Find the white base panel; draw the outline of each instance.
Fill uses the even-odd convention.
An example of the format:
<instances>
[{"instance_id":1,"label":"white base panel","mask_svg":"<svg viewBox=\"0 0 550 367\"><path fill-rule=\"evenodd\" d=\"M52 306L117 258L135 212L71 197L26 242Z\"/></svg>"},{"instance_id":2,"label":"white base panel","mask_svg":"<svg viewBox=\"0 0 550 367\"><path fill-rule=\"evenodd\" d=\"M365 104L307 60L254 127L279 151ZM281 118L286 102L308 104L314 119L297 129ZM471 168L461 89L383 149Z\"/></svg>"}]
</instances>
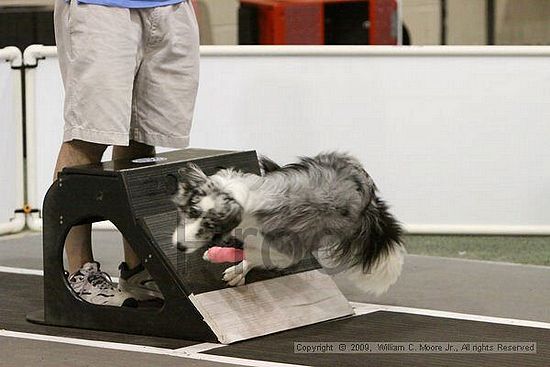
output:
<instances>
[{"instance_id":1,"label":"white base panel","mask_svg":"<svg viewBox=\"0 0 550 367\"><path fill-rule=\"evenodd\" d=\"M333 281L331 277L317 270L305 272L253 283L247 285L215 291L190 296L191 301L203 316L205 321L212 329L221 343L227 344L277 332L291 329L354 314L352 307Z\"/></svg>"}]
</instances>

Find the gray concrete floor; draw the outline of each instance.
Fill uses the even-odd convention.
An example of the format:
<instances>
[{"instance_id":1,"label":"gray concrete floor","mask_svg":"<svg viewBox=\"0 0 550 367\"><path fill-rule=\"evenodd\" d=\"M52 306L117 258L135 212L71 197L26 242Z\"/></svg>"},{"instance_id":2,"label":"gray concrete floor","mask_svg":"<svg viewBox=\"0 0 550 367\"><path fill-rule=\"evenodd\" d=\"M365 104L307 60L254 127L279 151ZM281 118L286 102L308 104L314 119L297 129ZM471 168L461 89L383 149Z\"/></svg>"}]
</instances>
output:
<instances>
[{"instance_id":1,"label":"gray concrete floor","mask_svg":"<svg viewBox=\"0 0 550 367\"><path fill-rule=\"evenodd\" d=\"M401 278L384 296L376 297L353 293L349 284L339 281L339 285L349 299L354 301L414 307L483 315L550 322L550 267L502 263L413 255L408 255ZM0 266L36 269L42 269L42 247L40 234L27 232L22 234L0 237ZM96 259L102 263L102 269L114 276L118 275L118 265L122 258L121 234L111 231L94 231L93 240Z\"/></svg>"},{"instance_id":2,"label":"gray concrete floor","mask_svg":"<svg viewBox=\"0 0 550 367\"><path fill-rule=\"evenodd\" d=\"M468 313L480 315L550 322L550 267L534 266L503 263L499 263L415 255L408 255L402 275L397 283L384 295L378 298L371 298L358 295L348 294L349 298L367 302Z\"/></svg>"}]
</instances>

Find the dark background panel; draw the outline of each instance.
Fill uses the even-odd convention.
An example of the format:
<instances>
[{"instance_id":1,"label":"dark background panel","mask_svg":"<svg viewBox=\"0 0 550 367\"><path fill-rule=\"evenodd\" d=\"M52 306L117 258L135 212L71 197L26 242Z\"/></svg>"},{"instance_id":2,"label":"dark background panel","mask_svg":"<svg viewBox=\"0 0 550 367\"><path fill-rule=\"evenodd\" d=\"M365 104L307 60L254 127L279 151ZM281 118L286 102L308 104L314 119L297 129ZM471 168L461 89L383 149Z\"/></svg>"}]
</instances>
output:
<instances>
[{"instance_id":1,"label":"dark background panel","mask_svg":"<svg viewBox=\"0 0 550 367\"><path fill-rule=\"evenodd\" d=\"M53 11L45 7L33 7L11 8L1 7L0 3L0 48L10 46L16 46L22 51L31 44L42 44L48 46L55 45L55 41L53 21Z\"/></svg>"}]
</instances>

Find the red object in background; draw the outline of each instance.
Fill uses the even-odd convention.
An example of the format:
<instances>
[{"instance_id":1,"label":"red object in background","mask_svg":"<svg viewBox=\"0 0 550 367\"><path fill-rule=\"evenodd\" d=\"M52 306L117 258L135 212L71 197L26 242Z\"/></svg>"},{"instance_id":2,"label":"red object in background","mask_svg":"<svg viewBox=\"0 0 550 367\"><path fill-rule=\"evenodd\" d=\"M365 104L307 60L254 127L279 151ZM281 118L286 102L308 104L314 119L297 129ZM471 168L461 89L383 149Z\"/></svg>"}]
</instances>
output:
<instances>
[{"instance_id":1,"label":"red object in background","mask_svg":"<svg viewBox=\"0 0 550 367\"><path fill-rule=\"evenodd\" d=\"M397 26L398 16L397 18L398 5L395 0L371 0L370 15L370 26L372 45L396 45L398 41L397 38Z\"/></svg>"},{"instance_id":2,"label":"red object in background","mask_svg":"<svg viewBox=\"0 0 550 367\"><path fill-rule=\"evenodd\" d=\"M239 10L239 44L246 44L283 45L300 44L304 45L339 44L356 44L393 45L397 44L396 22L397 18L397 2L393 0L241 0L241 6Z\"/></svg>"}]
</instances>

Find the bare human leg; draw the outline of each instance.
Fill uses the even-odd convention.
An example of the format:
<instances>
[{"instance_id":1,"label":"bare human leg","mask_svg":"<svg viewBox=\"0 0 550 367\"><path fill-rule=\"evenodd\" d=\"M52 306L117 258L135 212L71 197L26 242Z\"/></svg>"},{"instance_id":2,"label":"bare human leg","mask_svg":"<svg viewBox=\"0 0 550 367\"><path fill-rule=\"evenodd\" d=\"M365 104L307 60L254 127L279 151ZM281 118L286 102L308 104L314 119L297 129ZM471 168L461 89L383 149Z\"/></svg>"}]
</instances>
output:
<instances>
[{"instance_id":1,"label":"bare human leg","mask_svg":"<svg viewBox=\"0 0 550 367\"><path fill-rule=\"evenodd\" d=\"M78 140L63 143L60 149L55 169L54 180L58 173L65 167L77 165L81 165L100 162L103 154L107 146L105 145L86 142ZM70 231L66 239L65 248L67 254L69 266L69 272L72 274L82 267L85 263L93 261L93 254L91 244L91 224L86 224L73 227Z\"/></svg>"},{"instance_id":2,"label":"bare human leg","mask_svg":"<svg viewBox=\"0 0 550 367\"><path fill-rule=\"evenodd\" d=\"M152 146L137 142L131 139L128 146L113 146L113 160L122 159L134 159L144 157L149 157L155 154L155 148ZM139 258L133 250L127 240L123 237L124 253L125 261L130 269L132 269L139 265L141 262Z\"/></svg>"}]
</instances>

